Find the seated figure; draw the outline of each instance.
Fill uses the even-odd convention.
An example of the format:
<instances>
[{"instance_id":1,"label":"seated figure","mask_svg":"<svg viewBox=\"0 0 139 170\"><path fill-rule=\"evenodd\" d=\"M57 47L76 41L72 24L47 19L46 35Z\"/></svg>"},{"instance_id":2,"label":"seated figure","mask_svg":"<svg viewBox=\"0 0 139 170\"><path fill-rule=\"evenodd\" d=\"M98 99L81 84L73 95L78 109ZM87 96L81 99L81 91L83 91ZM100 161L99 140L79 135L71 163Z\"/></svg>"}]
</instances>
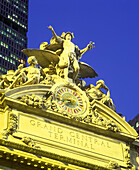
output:
<instances>
[{"instance_id":1,"label":"seated figure","mask_svg":"<svg viewBox=\"0 0 139 170\"><path fill-rule=\"evenodd\" d=\"M14 77L16 76L16 77L13 82L9 87L10 90L12 88L15 87L18 83L20 79L20 83L23 85L25 85L38 84L40 81L41 72L40 68L39 68L35 66L39 64L38 63L35 57L36 56L31 56L28 58L28 62L30 66L25 68L17 68L19 69L15 72Z\"/></svg>"},{"instance_id":2,"label":"seated figure","mask_svg":"<svg viewBox=\"0 0 139 170\"><path fill-rule=\"evenodd\" d=\"M0 80L1 78L0 85L0 89L4 89L10 86L13 81L14 81L14 77L13 77L15 73L14 70L10 70L6 73L8 74L2 75L1 74Z\"/></svg>"},{"instance_id":3,"label":"seated figure","mask_svg":"<svg viewBox=\"0 0 139 170\"><path fill-rule=\"evenodd\" d=\"M90 101L91 101L95 100L93 99L98 100L109 107L113 110L115 111L115 105L113 103L112 99L110 97L110 92L108 88L105 84L103 80L100 80L96 82L96 86L95 86L91 84L89 88L86 89L87 94L89 97ZM101 91L100 89L104 89L108 92L106 94Z\"/></svg>"},{"instance_id":4,"label":"seated figure","mask_svg":"<svg viewBox=\"0 0 139 170\"><path fill-rule=\"evenodd\" d=\"M98 76L94 69L90 66L87 64L83 62L79 62L79 59L81 59L82 55L88 51L94 48L94 42L90 42L84 49L79 49L78 46L73 43L72 40L74 37L73 33L69 32L64 33L63 32L61 36L57 35L52 27L52 26L47 27L52 31L53 36L50 41L49 45L48 42L42 42L40 45L40 49L23 49L24 55L25 53L27 57L34 56L35 56L37 60L39 65L44 69L44 72L46 72L46 76L49 75L56 75L61 78L69 82L74 83L77 85L80 79L89 77L92 78Z\"/></svg>"}]
</instances>

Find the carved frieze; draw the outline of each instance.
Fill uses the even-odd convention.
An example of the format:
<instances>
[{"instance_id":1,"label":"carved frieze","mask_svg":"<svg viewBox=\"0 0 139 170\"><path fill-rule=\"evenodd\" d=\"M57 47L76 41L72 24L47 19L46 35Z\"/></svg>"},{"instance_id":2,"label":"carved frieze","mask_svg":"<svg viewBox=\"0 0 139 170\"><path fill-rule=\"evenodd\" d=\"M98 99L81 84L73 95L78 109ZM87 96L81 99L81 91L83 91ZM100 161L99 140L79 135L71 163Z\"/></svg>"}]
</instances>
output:
<instances>
[{"instance_id":1,"label":"carved frieze","mask_svg":"<svg viewBox=\"0 0 139 170\"><path fill-rule=\"evenodd\" d=\"M37 146L36 142L31 138L29 137L23 137L22 140L25 144L29 146L34 148L38 148L39 149L41 147Z\"/></svg>"},{"instance_id":2,"label":"carved frieze","mask_svg":"<svg viewBox=\"0 0 139 170\"><path fill-rule=\"evenodd\" d=\"M106 167L106 168L111 169L117 169L119 166L117 162L111 161L110 161Z\"/></svg>"},{"instance_id":3,"label":"carved frieze","mask_svg":"<svg viewBox=\"0 0 139 170\"><path fill-rule=\"evenodd\" d=\"M132 168L133 165L132 165L130 157L130 146L126 146L124 149L124 151L125 163L126 163L128 168Z\"/></svg>"},{"instance_id":4,"label":"carved frieze","mask_svg":"<svg viewBox=\"0 0 139 170\"><path fill-rule=\"evenodd\" d=\"M18 123L18 118L14 111L12 110L10 110L9 113L9 117L8 130L9 134L15 133L13 132L16 130Z\"/></svg>"},{"instance_id":5,"label":"carved frieze","mask_svg":"<svg viewBox=\"0 0 139 170\"><path fill-rule=\"evenodd\" d=\"M24 103L28 105L29 106L36 108L38 108L42 109L47 110L47 109L49 105L47 102L46 102L49 95L48 94L41 96L33 94L28 94L30 95L21 96L23 97L18 97L19 100Z\"/></svg>"},{"instance_id":6,"label":"carved frieze","mask_svg":"<svg viewBox=\"0 0 139 170\"><path fill-rule=\"evenodd\" d=\"M90 105L87 113L83 118L82 115L77 114L77 115L72 112L68 112L70 111L67 109L61 109L58 104L54 97L54 94L52 93L48 93L42 96L36 95L35 94L27 95L17 98L24 103L25 103L29 106L36 108L39 108L45 110L49 109L60 114L61 115L75 120L78 121L85 123L94 125L98 125L105 128L107 130L109 130L115 132L120 132L121 130L115 123L115 122L109 119L104 117L105 116L100 115L99 111L97 109L93 110L91 106L91 102L89 105ZM63 105L63 108L67 107L65 106ZM67 100L69 100L68 98Z\"/></svg>"},{"instance_id":7,"label":"carved frieze","mask_svg":"<svg viewBox=\"0 0 139 170\"><path fill-rule=\"evenodd\" d=\"M105 116L100 115L97 109L93 110L92 109L92 114L86 116L83 120L87 123L89 123L99 125L106 128L108 130L114 131L115 132L119 132L121 131L119 127L115 124L115 122L109 119L104 117Z\"/></svg>"},{"instance_id":8,"label":"carved frieze","mask_svg":"<svg viewBox=\"0 0 139 170\"><path fill-rule=\"evenodd\" d=\"M11 135L16 131L18 124L18 114L16 110L12 110L11 108L8 108L6 112L5 112L8 118L7 127L6 129L3 129L2 136L3 134L3 139L7 139L8 135L11 134Z\"/></svg>"}]
</instances>

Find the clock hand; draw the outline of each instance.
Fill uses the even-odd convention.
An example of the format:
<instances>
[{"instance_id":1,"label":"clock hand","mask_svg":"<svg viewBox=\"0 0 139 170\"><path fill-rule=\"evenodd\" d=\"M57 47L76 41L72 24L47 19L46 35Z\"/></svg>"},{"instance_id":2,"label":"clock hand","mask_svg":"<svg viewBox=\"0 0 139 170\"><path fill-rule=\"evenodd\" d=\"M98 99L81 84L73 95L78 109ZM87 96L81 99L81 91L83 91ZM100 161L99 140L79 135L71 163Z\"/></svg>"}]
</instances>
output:
<instances>
[{"instance_id":1,"label":"clock hand","mask_svg":"<svg viewBox=\"0 0 139 170\"><path fill-rule=\"evenodd\" d=\"M67 98L69 99L64 99L64 103L67 102L68 103L72 103L72 102L76 103L76 100L72 98Z\"/></svg>"},{"instance_id":2,"label":"clock hand","mask_svg":"<svg viewBox=\"0 0 139 170\"><path fill-rule=\"evenodd\" d=\"M63 102L64 104L69 103L76 103L76 99L72 98L68 98L64 97L66 98L63 97L63 98L59 96L58 99L59 100Z\"/></svg>"}]
</instances>

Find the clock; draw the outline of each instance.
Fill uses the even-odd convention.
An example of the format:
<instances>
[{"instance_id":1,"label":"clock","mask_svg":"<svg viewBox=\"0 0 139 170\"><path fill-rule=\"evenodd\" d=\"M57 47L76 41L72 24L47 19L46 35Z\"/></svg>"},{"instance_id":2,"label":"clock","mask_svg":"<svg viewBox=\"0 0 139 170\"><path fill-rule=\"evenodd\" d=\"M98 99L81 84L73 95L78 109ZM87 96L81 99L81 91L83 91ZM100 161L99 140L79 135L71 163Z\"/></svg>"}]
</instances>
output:
<instances>
[{"instance_id":1,"label":"clock","mask_svg":"<svg viewBox=\"0 0 139 170\"><path fill-rule=\"evenodd\" d=\"M75 116L85 116L87 114L88 110L88 97L87 99L86 95L80 88L73 84L64 85L64 83L57 86L56 87L53 92L54 94L54 98L55 104L56 104L58 109L62 111L72 115Z\"/></svg>"}]
</instances>

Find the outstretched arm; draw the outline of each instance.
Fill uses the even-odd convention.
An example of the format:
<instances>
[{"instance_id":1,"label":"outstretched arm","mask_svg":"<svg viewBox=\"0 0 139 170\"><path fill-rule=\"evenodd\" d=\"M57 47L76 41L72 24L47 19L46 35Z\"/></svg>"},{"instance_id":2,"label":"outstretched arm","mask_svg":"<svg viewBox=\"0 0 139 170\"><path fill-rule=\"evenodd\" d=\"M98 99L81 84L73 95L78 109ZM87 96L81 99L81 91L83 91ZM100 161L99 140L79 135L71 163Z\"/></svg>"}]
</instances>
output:
<instances>
[{"instance_id":1,"label":"outstretched arm","mask_svg":"<svg viewBox=\"0 0 139 170\"><path fill-rule=\"evenodd\" d=\"M52 26L50 25L48 28L51 30L53 35L57 42L62 42L62 39L58 36L57 35L54 30Z\"/></svg>"},{"instance_id":2,"label":"outstretched arm","mask_svg":"<svg viewBox=\"0 0 139 170\"><path fill-rule=\"evenodd\" d=\"M81 50L80 51L81 55L82 55L89 50L92 50L95 46L94 45L95 43L90 41L90 42L87 46L87 47Z\"/></svg>"},{"instance_id":3,"label":"outstretched arm","mask_svg":"<svg viewBox=\"0 0 139 170\"><path fill-rule=\"evenodd\" d=\"M21 64L17 67L19 68L17 69L12 77L13 78L19 74L23 68L23 64Z\"/></svg>"},{"instance_id":4,"label":"outstretched arm","mask_svg":"<svg viewBox=\"0 0 139 170\"><path fill-rule=\"evenodd\" d=\"M52 26L50 25L48 28L51 30L54 37L57 38L57 34L55 32Z\"/></svg>"}]
</instances>

